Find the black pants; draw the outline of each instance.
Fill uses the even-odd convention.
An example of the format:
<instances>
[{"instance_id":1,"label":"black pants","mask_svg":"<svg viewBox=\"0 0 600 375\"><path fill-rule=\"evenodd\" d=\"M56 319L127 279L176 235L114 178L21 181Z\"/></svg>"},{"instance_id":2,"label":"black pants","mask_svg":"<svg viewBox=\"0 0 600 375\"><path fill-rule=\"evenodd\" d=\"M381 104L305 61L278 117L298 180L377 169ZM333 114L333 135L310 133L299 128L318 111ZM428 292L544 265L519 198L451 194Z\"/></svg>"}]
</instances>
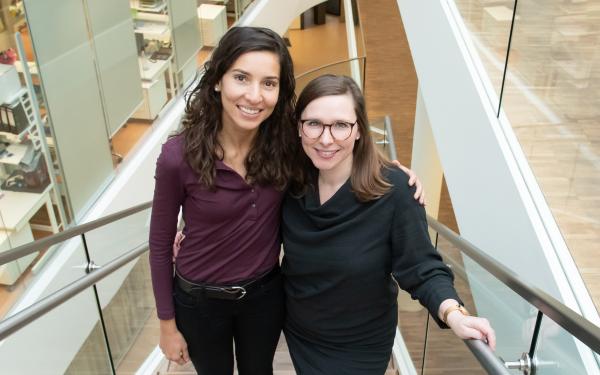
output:
<instances>
[{"instance_id":1,"label":"black pants","mask_svg":"<svg viewBox=\"0 0 600 375\"><path fill-rule=\"evenodd\" d=\"M177 327L186 340L190 356L198 375L233 375L233 348L235 344L235 355L239 375L273 375L272 362L284 322L285 306L281 274L264 285L250 292L240 300L209 299L202 296L191 296L175 285L174 298Z\"/></svg>"}]
</instances>

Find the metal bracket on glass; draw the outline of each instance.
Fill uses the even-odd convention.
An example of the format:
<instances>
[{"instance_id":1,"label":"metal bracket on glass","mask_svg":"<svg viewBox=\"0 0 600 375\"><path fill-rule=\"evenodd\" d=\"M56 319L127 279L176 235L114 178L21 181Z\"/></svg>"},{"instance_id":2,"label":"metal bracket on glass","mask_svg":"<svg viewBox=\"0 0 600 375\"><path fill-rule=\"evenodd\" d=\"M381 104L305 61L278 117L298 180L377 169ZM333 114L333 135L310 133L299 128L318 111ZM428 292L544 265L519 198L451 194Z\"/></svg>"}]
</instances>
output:
<instances>
[{"instance_id":1,"label":"metal bracket on glass","mask_svg":"<svg viewBox=\"0 0 600 375\"><path fill-rule=\"evenodd\" d=\"M507 369L514 369L520 371L525 375L535 375L535 365L528 353L524 352L519 360L515 361L505 361L501 358L505 365Z\"/></svg>"},{"instance_id":2,"label":"metal bracket on glass","mask_svg":"<svg viewBox=\"0 0 600 375\"><path fill-rule=\"evenodd\" d=\"M547 368L551 367L556 369L559 368L558 362L552 361L543 361L538 360L535 355L532 359L529 354L525 352L522 355L520 359L516 361L505 361L501 358L500 358L504 363L505 367L509 369L514 369L520 371L525 375L535 375L538 368Z\"/></svg>"},{"instance_id":3,"label":"metal bracket on glass","mask_svg":"<svg viewBox=\"0 0 600 375\"><path fill-rule=\"evenodd\" d=\"M93 271L101 268L102 267L96 264L92 261L89 261L86 268L86 273L90 273Z\"/></svg>"},{"instance_id":4,"label":"metal bracket on glass","mask_svg":"<svg viewBox=\"0 0 600 375\"><path fill-rule=\"evenodd\" d=\"M95 270L99 269L102 267L92 262L94 261L91 261L87 263L79 266L74 266L74 268L81 268L85 269L86 274L88 274Z\"/></svg>"}]
</instances>

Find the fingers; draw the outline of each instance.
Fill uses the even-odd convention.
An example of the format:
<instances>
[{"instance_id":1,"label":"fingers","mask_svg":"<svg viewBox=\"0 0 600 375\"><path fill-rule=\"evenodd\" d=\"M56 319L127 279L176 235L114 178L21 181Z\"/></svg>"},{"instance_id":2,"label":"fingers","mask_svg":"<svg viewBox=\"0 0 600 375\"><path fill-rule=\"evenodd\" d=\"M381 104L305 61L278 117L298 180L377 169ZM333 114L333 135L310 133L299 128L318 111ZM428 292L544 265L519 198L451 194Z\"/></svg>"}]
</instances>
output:
<instances>
[{"instance_id":1,"label":"fingers","mask_svg":"<svg viewBox=\"0 0 600 375\"><path fill-rule=\"evenodd\" d=\"M186 341L181 334L176 328L169 330L169 326L163 326L162 322L170 323L165 321L161 321L161 327L160 342L159 346L165 357L170 361L183 365L191 360L190 358Z\"/></svg>"},{"instance_id":2,"label":"fingers","mask_svg":"<svg viewBox=\"0 0 600 375\"><path fill-rule=\"evenodd\" d=\"M409 186L415 186L415 192L413 198L419 202L419 204L425 206L425 194L423 186L416 173L412 170L400 164L397 160L393 160L392 162L405 173L406 173L409 178L408 183Z\"/></svg>"},{"instance_id":3,"label":"fingers","mask_svg":"<svg viewBox=\"0 0 600 375\"><path fill-rule=\"evenodd\" d=\"M174 362L176 362L181 366L185 365L188 361L189 363L189 355L186 348L179 353L179 358Z\"/></svg>"},{"instance_id":4,"label":"fingers","mask_svg":"<svg viewBox=\"0 0 600 375\"><path fill-rule=\"evenodd\" d=\"M416 190L414 195L414 199L418 200L421 205L424 205L425 199L425 193L423 189L423 187L419 180L417 180L416 183Z\"/></svg>"},{"instance_id":5,"label":"fingers","mask_svg":"<svg viewBox=\"0 0 600 375\"><path fill-rule=\"evenodd\" d=\"M395 160L392 162L399 168L406 174L407 174L409 178L408 182L409 186L413 186L416 181L417 178L415 173L410 169L401 164L400 163L399 161Z\"/></svg>"},{"instance_id":6,"label":"fingers","mask_svg":"<svg viewBox=\"0 0 600 375\"><path fill-rule=\"evenodd\" d=\"M185 239L185 235L181 232L183 231L178 231L175 236L173 244L173 261L176 258L181 247L181 242Z\"/></svg>"},{"instance_id":7,"label":"fingers","mask_svg":"<svg viewBox=\"0 0 600 375\"><path fill-rule=\"evenodd\" d=\"M178 353L170 353L169 355L165 354L165 356L167 359L180 365L185 365L186 363L190 361L189 353L188 352L187 347L183 348Z\"/></svg>"},{"instance_id":8,"label":"fingers","mask_svg":"<svg viewBox=\"0 0 600 375\"><path fill-rule=\"evenodd\" d=\"M496 339L495 332L491 326L488 320L484 318L476 318L473 322L473 328L479 331L479 332L483 338L488 344L493 351L496 347Z\"/></svg>"},{"instance_id":9,"label":"fingers","mask_svg":"<svg viewBox=\"0 0 600 375\"><path fill-rule=\"evenodd\" d=\"M398 160L392 160L392 163L399 168L404 171L404 172L408 174L407 171L408 169L401 164Z\"/></svg>"},{"instance_id":10,"label":"fingers","mask_svg":"<svg viewBox=\"0 0 600 375\"><path fill-rule=\"evenodd\" d=\"M492 350L495 350L496 346L496 337L495 332L491 326L488 320L484 318L472 317L463 319L462 325L464 329L463 333L465 336L461 338L469 338L482 340L486 341Z\"/></svg>"},{"instance_id":11,"label":"fingers","mask_svg":"<svg viewBox=\"0 0 600 375\"><path fill-rule=\"evenodd\" d=\"M182 351L182 358L185 363L189 362L190 360L190 358L187 347L185 347Z\"/></svg>"}]
</instances>

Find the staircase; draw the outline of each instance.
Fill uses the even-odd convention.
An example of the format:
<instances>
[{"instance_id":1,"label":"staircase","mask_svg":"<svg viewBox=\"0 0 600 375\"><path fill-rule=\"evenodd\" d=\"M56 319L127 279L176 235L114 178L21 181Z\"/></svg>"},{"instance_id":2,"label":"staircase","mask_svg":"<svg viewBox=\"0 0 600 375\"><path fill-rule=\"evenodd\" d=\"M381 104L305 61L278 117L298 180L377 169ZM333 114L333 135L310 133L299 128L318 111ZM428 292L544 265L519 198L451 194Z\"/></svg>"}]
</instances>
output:
<instances>
[{"instance_id":1,"label":"staircase","mask_svg":"<svg viewBox=\"0 0 600 375\"><path fill-rule=\"evenodd\" d=\"M279 344L276 351L273 363L273 369L274 367L273 375L296 375L283 334L279 340ZM191 362L183 366L165 360L156 372L156 375L196 375L196 372ZM390 364L384 375L399 375L399 374L391 360ZM236 369L234 375L238 374Z\"/></svg>"}]
</instances>

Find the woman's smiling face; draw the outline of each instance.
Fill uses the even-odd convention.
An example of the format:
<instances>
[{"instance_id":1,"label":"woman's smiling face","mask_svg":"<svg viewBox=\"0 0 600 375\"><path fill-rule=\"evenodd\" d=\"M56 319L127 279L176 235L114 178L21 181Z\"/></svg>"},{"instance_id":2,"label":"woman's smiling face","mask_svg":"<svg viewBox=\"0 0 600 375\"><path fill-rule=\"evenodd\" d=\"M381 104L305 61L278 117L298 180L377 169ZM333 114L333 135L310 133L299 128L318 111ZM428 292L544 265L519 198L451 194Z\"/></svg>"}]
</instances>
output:
<instances>
[{"instance_id":1,"label":"woman's smiling face","mask_svg":"<svg viewBox=\"0 0 600 375\"><path fill-rule=\"evenodd\" d=\"M223 109L222 116L222 124L225 129L237 130L256 131L262 122L266 120L273 112L278 100L279 94L280 65L278 57L275 53L267 51L254 51L242 54L223 76L215 89L220 92Z\"/></svg>"},{"instance_id":2,"label":"woman's smiling face","mask_svg":"<svg viewBox=\"0 0 600 375\"><path fill-rule=\"evenodd\" d=\"M357 126L352 126L352 130L347 138L342 140L334 139L332 135L330 126L325 126L321 135L317 138L310 138L303 132L301 122L299 125L299 133L301 138L304 151L311 160L315 167L322 172L326 171L336 173L340 172L349 176L351 171L353 159L353 151L355 142L360 136ZM353 98L348 94L319 97L308 104L305 108L301 115L301 120L314 120L324 124L333 124L337 122L343 122L349 124L354 124L358 120L355 111Z\"/></svg>"}]
</instances>

